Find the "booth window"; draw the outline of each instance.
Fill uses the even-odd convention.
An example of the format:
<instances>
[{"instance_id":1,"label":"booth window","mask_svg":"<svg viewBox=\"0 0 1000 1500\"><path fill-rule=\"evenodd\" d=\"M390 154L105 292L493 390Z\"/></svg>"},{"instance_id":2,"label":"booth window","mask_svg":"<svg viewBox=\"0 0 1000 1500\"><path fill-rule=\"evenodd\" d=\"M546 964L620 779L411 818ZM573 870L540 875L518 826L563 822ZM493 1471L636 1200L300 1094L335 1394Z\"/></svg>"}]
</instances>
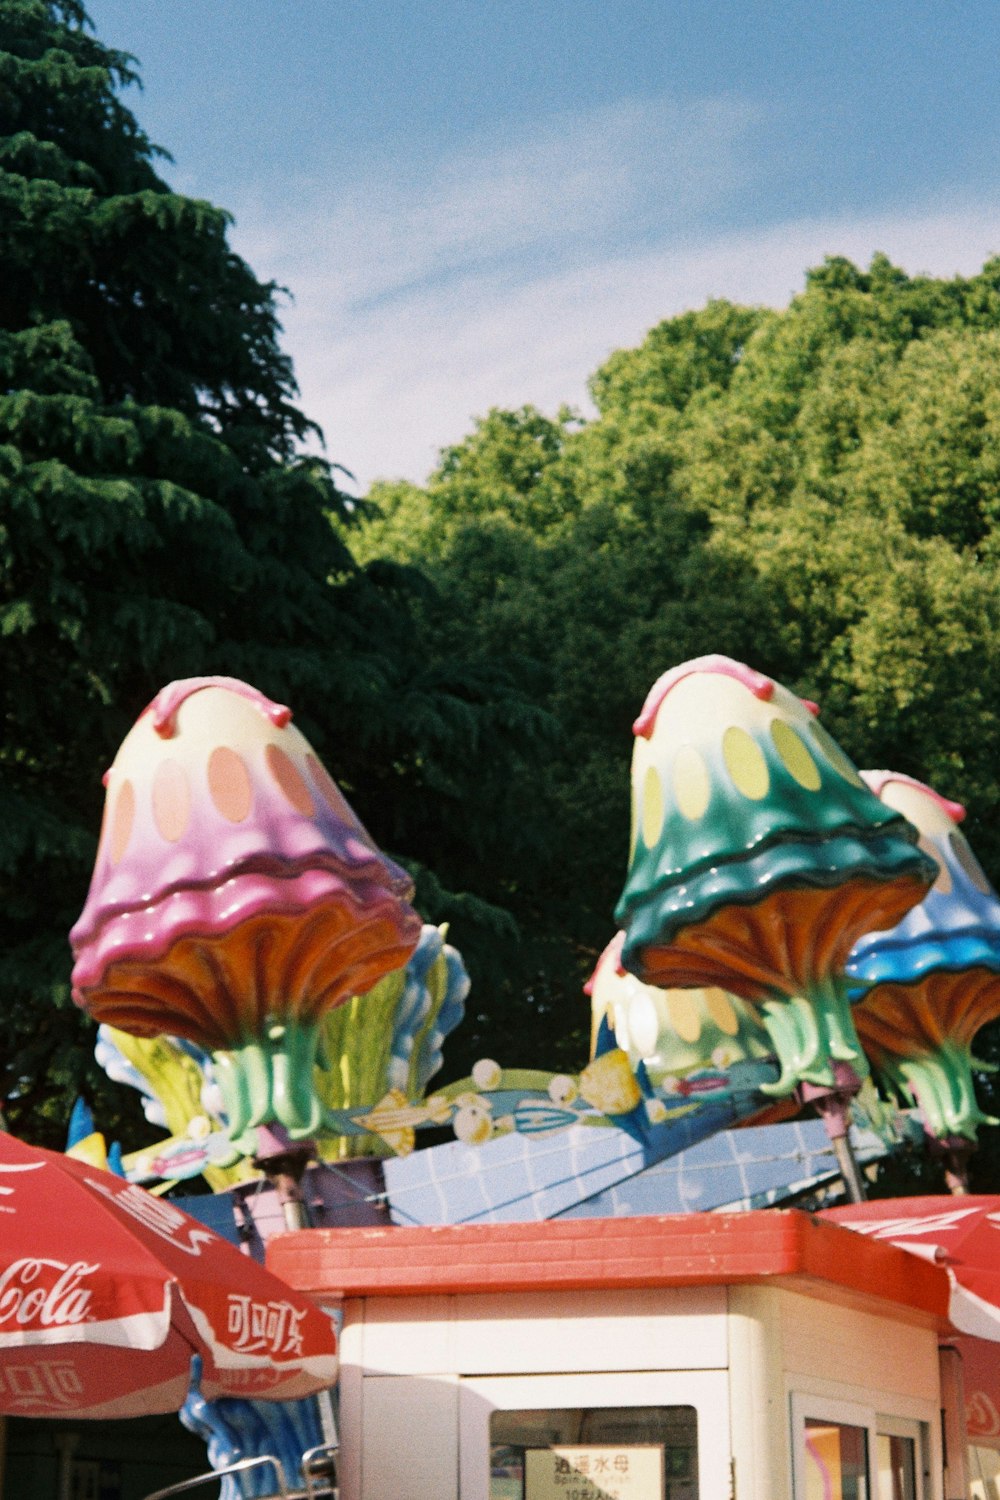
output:
<instances>
[{"instance_id":1,"label":"booth window","mask_svg":"<svg viewBox=\"0 0 1000 1500\"><path fill-rule=\"evenodd\" d=\"M806 1492L804 1500L869 1500L867 1457L867 1429L862 1427L807 1417L805 1421L805 1461Z\"/></svg>"},{"instance_id":2,"label":"booth window","mask_svg":"<svg viewBox=\"0 0 1000 1500\"><path fill-rule=\"evenodd\" d=\"M877 1475L877 1500L915 1500L917 1493L917 1457L915 1440L910 1437L879 1432L876 1437Z\"/></svg>"},{"instance_id":3,"label":"booth window","mask_svg":"<svg viewBox=\"0 0 1000 1500\"><path fill-rule=\"evenodd\" d=\"M652 1406L648 1407L497 1410L490 1417L490 1500L698 1500L697 1413L690 1406Z\"/></svg>"},{"instance_id":4,"label":"booth window","mask_svg":"<svg viewBox=\"0 0 1000 1500\"><path fill-rule=\"evenodd\" d=\"M1000 1451L984 1447L971 1445L969 1449L970 1487L971 1500L1000 1500Z\"/></svg>"},{"instance_id":5,"label":"booth window","mask_svg":"<svg viewBox=\"0 0 1000 1500\"><path fill-rule=\"evenodd\" d=\"M796 1488L796 1500L922 1500L920 1424L872 1416L853 1421L848 1414L806 1415L802 1421L803 1464Z\"/></svg>"}]
</instances>

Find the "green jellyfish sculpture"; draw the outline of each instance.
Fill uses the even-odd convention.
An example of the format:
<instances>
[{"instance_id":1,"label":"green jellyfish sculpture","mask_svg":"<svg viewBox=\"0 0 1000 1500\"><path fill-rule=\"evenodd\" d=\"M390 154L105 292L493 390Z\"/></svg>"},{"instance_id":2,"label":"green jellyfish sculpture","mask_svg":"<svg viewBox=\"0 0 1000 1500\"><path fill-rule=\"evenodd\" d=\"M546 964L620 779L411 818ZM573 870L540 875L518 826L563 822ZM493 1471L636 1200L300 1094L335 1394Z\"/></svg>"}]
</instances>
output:
<instances>
[{"instance_id":1,"label":"green jellyfish sculpture","mask_svg":"<svg viewBox=\"0 0 1000 1500\"><path fill-rule=\"evenodd\" d=\"M924 895L938 868L918 847L916 829L867 789L852 763L816 720L817 709L765 676L724 656L707 656L676 667L656 682L636 723L632 779L634 816L630 870L616 915L625 932L623 966L658 989L719 987L757 1007L781 1067L780 1077L767 1091L782 1096L802 1085L842 1091L845 1066L862 1076L868 1068L853 1024L843 971L849 952L862 933L893 926Z\"/></svg>"}]
</instances>

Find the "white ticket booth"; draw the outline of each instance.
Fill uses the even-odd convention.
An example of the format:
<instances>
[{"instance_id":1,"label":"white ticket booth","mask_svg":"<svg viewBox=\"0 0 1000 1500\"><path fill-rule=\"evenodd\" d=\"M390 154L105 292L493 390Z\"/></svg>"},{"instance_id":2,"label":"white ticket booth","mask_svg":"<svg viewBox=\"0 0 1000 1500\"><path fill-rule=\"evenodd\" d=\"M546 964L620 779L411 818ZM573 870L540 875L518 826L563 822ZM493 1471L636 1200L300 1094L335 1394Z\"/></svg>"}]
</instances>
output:
<instances>
[{"instance_id":1,"label":"white ticket booth","mask_svg":"<svg viewBox=\"0 0 1000 1500\"><path fill-rule=\"evenodd\" d=\"M943 1268L800 1211L561 1221L526 1224L300 1231L270 1241L267 1263L292 1284L317 1296L343 1298L340 1393L341 1500L964 1500L969 1485L960 1455L943 1450L942 1405L962 1398L942 1385L938 1336L946 1327L947 1279Z\"/></svg>"}]
</instances>

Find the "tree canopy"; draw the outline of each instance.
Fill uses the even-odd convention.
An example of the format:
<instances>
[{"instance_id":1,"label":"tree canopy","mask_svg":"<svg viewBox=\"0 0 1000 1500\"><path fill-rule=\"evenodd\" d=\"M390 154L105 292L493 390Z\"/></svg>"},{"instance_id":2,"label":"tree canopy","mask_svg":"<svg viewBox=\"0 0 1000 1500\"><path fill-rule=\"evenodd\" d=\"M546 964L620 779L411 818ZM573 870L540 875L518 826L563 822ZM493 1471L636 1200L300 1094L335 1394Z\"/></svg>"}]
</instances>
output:
<instances>
[{"instance_id":1,"label":"tree canopy","mask_svg":"<svg viewBox=\"0 0 1000 1500\"><path fill-rule=\"evenodd\" d=\"M616 352L591 379L596 419L548 418L533 409L489 412L443 459L426 487L382 484L371 493L378 512L364 522L359 554L421 563L443 601L434 623L442 655L459 640L521 655L524 678L559 720L559 736L534 793L559 830L520 890L550 934L565 932L556 987L561 1031L581 1026L574 985L611 934L611 911L622 883L628 832L627 779L631 722L658 673L687 657L719 651L745 660L822 704L824 720L858 764L909 772L969 806L967 832L988 870L1000 875L1000 396L1000 259L970 278L911 277L877 255L867 271L834 257L808 275L804 291L782 312L715 302L657 325L638 348Z\"/></svg>"},{"instance_id":2,"label":"tree canopy","mask_svg":"<svg viewBox=\"0 0 1000 1500\"><path fill-rule=\"evenodd\" d=\"M2 911L0 1095L19 1130L58 1143L74 1091L101 1089L84 1023L69 1003L67 934L86 893L100 816L102 774L135 716L167 680L211 672L243 677L297 710L297 718L382 844L429 872L437 845L459 836L429 804L443 786L488 860L495 844L516 849L519 825L502 823L512 768L532 747L543 718L502 670L490 673L467 653L429 662L421 648L411 605L422 583L414 572L386 564L360 568L331 516L350 520L331 465L303 449L315 429L299 408L292 366L280 347L279 288L259 280L229 246L225 212L173 192L157 171L158 156L120 96L136 78L132 59L100 44L78 0L9 0L0 9L0 831ZM511 917L427 874L420 881L421 908L434 920L461 912L474 945L510 934ZM122 1101L118 1090L102 1097L103 1122L112 1128Z\"/></svg>"},{"instance_id":3,"label":"tree canopy","mask_svg":"<svg viewBox=\"0 0 1000 1500\"><path fill-rule=\"evenodd\" d=\"M452 1075L486 1053L508 1064L578 1067L585 1057L589 1012L580 989L611 932L628 846L630 726L652 681L670 664L712 651L743 659L823 705L824 720L858 763L910 773L969 805L968 835L988 870L1000 874L1000 590L1000 259L970 278L910 277L878 255L866 270L834 257L809 274L804 291L783 311L716 302L658 324L638 348L616 352L592 378L596 417L492 410L442 460L427 485L381 484L361 507L344 502L331 465L306 450L315 437L280 342L280 288L261 282L229 246L225 212L172 191L122 94L136 80L133 60L99 43L78 0L8 0L0 9L0 879L2 906L0 1089L20 1130L58 1143L73 1092L100 1088L83 1022L69 1003L66 934L83 902L96 840L102 773L134 717L168 679L210 672L241 676L288 703L380 843L415 869L422 914L450 923L475 980L466 1022L448 1046ZM96 1103L110 1127L126 1104L109 1090Z\"/></svg>"}]
</instances>

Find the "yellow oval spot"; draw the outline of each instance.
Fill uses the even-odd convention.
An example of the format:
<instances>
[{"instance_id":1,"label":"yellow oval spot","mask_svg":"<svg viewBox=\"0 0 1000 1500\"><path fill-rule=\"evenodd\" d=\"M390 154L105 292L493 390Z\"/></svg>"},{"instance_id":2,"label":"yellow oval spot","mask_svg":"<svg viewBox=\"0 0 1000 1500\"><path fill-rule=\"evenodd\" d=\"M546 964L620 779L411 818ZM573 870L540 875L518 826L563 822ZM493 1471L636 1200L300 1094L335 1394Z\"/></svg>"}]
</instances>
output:
<instances>
[{"instance_id":1,"label":"yellow oval spot","mask_svg":"<svg viewBox=\"0 0 1000 1500\"><path fill-rule=\"evenodd\" d=\"M741 728L731 727L724 732L722 744L724 761L734 785L743 795L752 800L760 800L766 796L769 788L769 773L763 752L751 735Z\"/></svg>"},{"instance_id":2,"label":"yellow oval spot","mask_svg":"<svg viewBox=\"0 0 1000 1500\"><path fill-rule=\"evenodd\" d=\"M694 994L683 991L670 991L667 996L667 1005L671 1024L678 1037L691 1045L698 1040L701 1032L701 1018Z\"/></svg>"},{"instance_id":3,"label":"yellow oval spot","mask_svg":"<svg viewBox=\"0 0 1000 1500\"><path fill-rule=\"evenodd\" d=\"M704 815L709 803L711 787L709 774L702 756L693 746L685 745L680 748L674 762L672 774L674 795L678 807L683 816L690 821L697 821Z\"/></svg>"},{"instance_id":4,"label":"yellow oval spot","mask_svg":"<svg viewBox=\"0 0 1000 1500\"><path fill-rule=\"evenodd\" d=\"M713 987L703 991L707 1011L710 1018L723 1033L730 1036L736 1036L739 1031L739 1019L729 996L721 988Z\"/></svg>"},{"instance_id":5,"label":"yellow oval spot","mask_svg":"<svg viewBox=\"0 0 1000 1500\"><path fill-rule=\"evenodd\" d=\"M112 864L118 864L124 855L131 835L135 812L135 793L131 782L124 779L115 801L114 810L111 816L109 856Z\"/></svg>"},{"instance_id":6,"label":"yellow oval spot","mask_svg":"<svg viewBox=\"0 0 1000 1500\"><path fill-rule=\"evenodd\" d=\"M190 793L187 777L181 764L173 759L168 759L159 765L154 779L152 793L152 805L155 824L161 836L165 841L173 843L178 842L187 829L190 817Z\"/></svg>"},{"instance_id":7,"label":"yellow oval spot","mask_svg":"<svg viewBox=\"0 0 1000 1500\"><path fill-rule=\"evenodd\" d=\"M864 783L853 763L839 745L817 720L809 726L812 735L826 758L839 775L855 786L864 788Z\"/></svg>"},{"instance_id":8,"label":"yellow oval spot","mask_svg":"<svg viewBox=\"0 0 1000 1500\"><path fill-rule=\"evenodd\" d=\"M291 806L303 816L312 817L314 810L313 799L302 775L290 757L277 745L269 743L265 750L265 760L271 776Z\"/></svg>"},{"instance_id":9,"label":"yellow oval spot","mask_svg":"<svg viewBox=\"0 0 1000 1500\"><path fill-rule=\"evenodd\" d=\"M249 815L252 804L252 786L249 773L240 755L229 747L221 746L212 751L208 763L208 782L210 795L218 811L230 822L237 823L244 821Z\"/></svg>"},{"instance_id":10,"label":"yellow oval spot","mask_svg":"<svg viewBox=\"0 0 1000 1500\"><path fill-rule=\"evenodd\" d=\"M656 767L650 766L647 770L644 780L642 803L642 835L647 848L651 848L659 838L664 822L665 808L662 784Z\"/></svg>"},{"instance_id":11,"label":"yellow oval spot","mask_svg":"<svg viewBox=\"0 0 1000 1500\"><path fill-rule=\"evenodd\" d=\"M795 729L780 718L775 718L771 725L771 735L782 762L789 773L797 783L805 789L815 791L821 787L821 777L817 766L805 744Z\"/></svg>"},{"instance_id":12,"label":"yellow oval spot","mask_svg":"<svg viewBox=\"0 0 1000 1500\"><path fill-rule=\"evenodd\" d=\"M954 887L951 873L936 845L926 836L921 836L918 841L918 847L931 858L935 861L938 868L938 874L934 881L932 889L943 895L949 895Z\"/></svg>"},{"instance_id":13,"label":"yellow oval spot","mask_svg":"<svg viewBox=\"0 0 1000 1500\"><path fill-rule=\"evenodd\" d=\"M992 892L992 886L963 834L955 828L948 836L954 853L960 865L975 887L986 895Z\"/></svg>"}]
</instances>

